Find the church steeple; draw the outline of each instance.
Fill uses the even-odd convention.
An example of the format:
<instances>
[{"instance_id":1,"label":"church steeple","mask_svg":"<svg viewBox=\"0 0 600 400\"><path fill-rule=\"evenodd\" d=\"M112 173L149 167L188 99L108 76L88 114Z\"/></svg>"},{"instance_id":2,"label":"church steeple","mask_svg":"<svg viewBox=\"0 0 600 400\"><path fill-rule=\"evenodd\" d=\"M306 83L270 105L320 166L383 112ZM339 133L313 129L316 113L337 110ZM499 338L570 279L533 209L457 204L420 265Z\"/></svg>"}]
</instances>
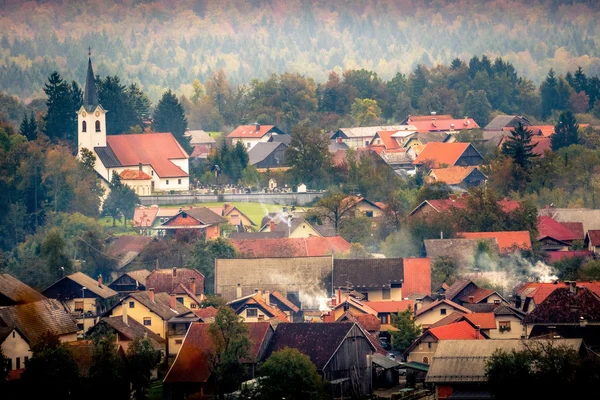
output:
<instances>
[{"instance_id":1,"label":"church steeple","mask_svg":"<svg viewBox=\"0 0 600 400\"><path fill-rule=\"evenodd\" d=\"M94 76L91 59L91 48L89 48L88 55L89 56L87 74L85 90L83 101L83 105L88 112L93 111L98 105L98 96L95 83Z\"/></svg>"}]
</instances>

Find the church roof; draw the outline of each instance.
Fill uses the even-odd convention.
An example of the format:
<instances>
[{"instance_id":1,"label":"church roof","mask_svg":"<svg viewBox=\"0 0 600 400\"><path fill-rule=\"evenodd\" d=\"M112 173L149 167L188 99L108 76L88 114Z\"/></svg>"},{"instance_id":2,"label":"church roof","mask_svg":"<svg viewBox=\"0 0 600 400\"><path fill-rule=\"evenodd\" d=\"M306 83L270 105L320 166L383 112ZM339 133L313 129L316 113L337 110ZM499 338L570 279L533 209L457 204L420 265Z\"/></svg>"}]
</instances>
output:
<instances>
[{"instance_id":1,"label":"church roof","mask_svg":"<svg viewBox=\"0 0 600 400\"><path fill-rule=\"evenodd\" d=\"M185 177L190 176L183 169L173 163L171 160L176 159L187 159L188 155L185 151L179 144L171 133L145 133L143 134L135 134L113 135L107 136L107 143L118 161L123 166L138 166L140 162L144 165L151 165L160 178L179 177ZM100 159L104 162L101 155L99 154Z\"/></svg>"},{"instance_id":2,"label":"church roof","mask_svg":"<svg viewBox=\"0 0 600 400\"><path fill-rule=\"evenodd\" d=\"M93 111L99 104L97 91L95 83L93 69L92 67L91 56L88 61L88 65L85 90L83 101L83 105L85 109L89 112Z\"/></svg>"}]
</instances>

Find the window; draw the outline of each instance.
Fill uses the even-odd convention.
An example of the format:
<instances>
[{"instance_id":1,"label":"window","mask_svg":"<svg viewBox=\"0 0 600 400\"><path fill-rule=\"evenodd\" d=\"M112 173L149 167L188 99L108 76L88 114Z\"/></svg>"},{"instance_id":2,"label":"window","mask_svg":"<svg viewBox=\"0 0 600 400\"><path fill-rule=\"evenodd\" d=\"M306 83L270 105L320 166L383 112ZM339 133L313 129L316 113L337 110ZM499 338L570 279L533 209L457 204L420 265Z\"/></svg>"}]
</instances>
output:
<instances>
[{"instance_id":1,"label":"window","mask_svg":"<svg viewBox=\"0 0 600 400\"><path fill-rule=\"evenodd\" d=\"M169 185L169 180L166 180L166 185Z\"/></svg>"},{"instance_id":2,"label":"window","mask_svg":"<svg viewBox=\"0 0 600 400\"><path fill-rule=\"evenodd\" d=\"M20 369L21 367L21 361L20 357L17 357L16 360L16 369Z\"/></svg>"},{"instance_id":3,"label":"window","mask_svg":"<svg viewBox=\"0 0 600 400\"><path fill-rule=\"evenodd\" d=\"M13 369L12 366L12 358L8 358L7 360L8 370L12 370Z\"/></svg>"},{"instance_id":4,"label":"window","mask_svg":"<svg viewBox=\"0 0 600 400\"><path fill-rule=\"evenodd\" d=\"M87 132L87 125L86 121L83 121L82 124L82 132Z\"/></svg>"},{"instance_id":5,"label":"window","mask_svg":"<svg viewBox=\"0 0 600 400\"><path fill-rule=\"evenodd\" d=\"M178 302L182 304L184 304L184 300L183 297L178 297L176 298L177 302Z\"/></svg>"},{"instance_id":6,"label":"window","mask_svg":"<svg viewBox=\"0 0 600 400\"><path fill-rule=\"evenodd\" d=\"M143 320L143 325L146 326L151 326L151 318L149 317L144 317Z\"/></svg>"},{"instance_id":7,"label":"window","mask_svg":"<svg viewBox=\"0 0 600 400\"><path fill-rule=\"evenodd\" d=\"M182 339L177 339L176 341L175 339L175 344L182 344Z\"/></svg>"},{"instance_id":8,"label":"window","mask_svg":"<svg viewBox=\"0 0 600 400\"><path fill-rule=\"evenodd\" d=\"M250 149L251 144L252 143L248 143L246 144L248 149L249 147Z\"/></svg>"},{"instance_id":9,"label":"window","mask_svg":"<svg viewBox=\"0 0 600 400\"><path fill-rule=\"evenodd\" d=\"M197 307L196 303L191 303L190 306L191 310L192 309L198 308Z\"/></svg>"},{"instance_id":10,"label":"window","mask_svg":"<svg viewBox=\"0 0 600 400\"><path fill-rule=\"evenodd\" d=\"M365 141L365 146L368 146L369 145L369 141Z\"/></svg>"},{"instance_id":11,"label":"window","mask_svg":"<svg viewBox=\"0 0 600 400\"><path fill-rule=\"evenodd\" d=\"M445 315L447 314L447 310L445 308L441 308L443 309L440 309L440 313L441 315Z\"/></svg>"},{"instance_id":12,"label":"window","mask_svg":"<svg viewBox=\"0 0 600 400\"><path fill-rule=\"evenodd\" d=\"M155 171L151 170L151 175L154 176L154 172Z\"/></svg>"},{"instance_id":13,"label":"window","mask_svg":"<svg viewBox=\"0 0 600 400\"><path fill-rule=\"evenodd\" d=\"M428 349L431 349L432 347L432 342L430 342L426 343L428 344Z\"/></svg>"},{"instance_id":14,"label":"window","mask_svg":"<svg viewBox=\"0 0 600 400\"><path fill-rule=\"evenodd\" d=\"M506 332L511 330L511 322L509 321L499 321L499 331L502 332Z\"/></svg>"},{"instance_id":15,"label":"window","mask_svg":"<svg viewBox=\"0 0 600 400\"><path fill-rule=\"evenodd\" d=\"M425 364L428 364L428 357L423 357L423 361L421 361Z\"/></svg>"},{"instance_id":16,"label":"window","mask_svg":"<svg viewBox=\"0 0 600 400\"><path fill-rule=\"evenodd\" d=\"M251 308L250 308L246 310L246 316L249 317L257 317L257 309Z\"/></svg>"},{"instance_id":17,"label":"window","mask_svg":"<svg viewBox=\"0 0 600 400\"><path fill-rule=\"evenodd\" d=\"M265 316L262 314L258 316L258 321L264 321Z\"/></svg>"},{"instance_id":18,"label":"window","mask_svg":"<svg viewBox=\"0 0 600 400\"><path fill-rule=\"evenodd\" d=\"M13 330L12 334L12 338L15 338L16 336L16 334L14 330Z\"/></svg>"},{"instance_id":19,"label":"window","mask_svg":"<svg viewBox=\"0 0 600 400\"><path fill-rule=\"evenodd\" d=\"M382 289L382 298L383 300L387 300L391 299L391 289L387 289L386 288Z\"/></svg>"},{"instance_id":20,"label":"window","mask_svg":"<svg viewBox=\"0 0 600 400\"><path fill-rule=\"evenodd\" d=\"M380 321L380 323L383 324L387 324L388 322L388 315L386 314L381 314L379 315Z\"/></svg>"},{"instance_id":21,"label":"window","mask_svg":"<svg viewBox=\"0 0 600 400\"><path fill-rule=\"evenodd\" d=\"M372 218L373 216L373 211L369 210L370 211L366 211L365 213L367 217Z\"/></svg>"},{"instance_id":22,"label":"window","mask_svg":"<svg viewBox=\"0 0 600 400\"><path fill-rule=\"evenodd\" d=\"M77 327L78 331L83 331L84 329L84 324L82 323L77 323Z\"/></svg>"},{"instance_id":23,"label":"window","mask_svg":"<svg viewBox=\"0 0 600 400\"><path fill-rule=\"evenodd\" d=\"M96 132L100 132L101 130L101 125L99 120L98 119L95 123L95 130Z\"/></svg>"},{"instance_id":24,"label":"window","mask_svg":"<svg viewBox=\"0 0 600 400\"><path fill-rule=\"evenodd\" d=\"M135 303L134 301L130 301L129 304L129 308L135 308Z\"/></svg>"},{"instance_id":25,"label":"window","mask_svg":"<svg viewBox=\"0 0 600 400\"><path fill-rule=\"evenodd\" d=\"M499 304L502 302L499 300L494 300L494 304Z\"/></svg>"},{"instance_id":26,"label":"window","mask_svg":"<svg viewBox=\"0 0 600 400\"><path fill-rule=\"evenodd\" d=\"M84 302L82 301L75 301L75 311L79 311L83 312L84 308Z\"/></svg>"},{"instance_id":27,"label":"window","mask_svg":"<svg viewBox=\"0 0 600 400\"><path fill-rule=\"evenodd\" d=\"M381 140L379 139L377 139L377 144L381 144Z\"/></svg>"},{"instance_id":28,"label":"window","mask_svg":"<svg viewBox=\"0 0 600 400\"><path fill-rule=\"evenodd\" d=\"M178 184L181 184L182 182L182 180L180 179L178 179Z\"/></svg>"}]
</instances>

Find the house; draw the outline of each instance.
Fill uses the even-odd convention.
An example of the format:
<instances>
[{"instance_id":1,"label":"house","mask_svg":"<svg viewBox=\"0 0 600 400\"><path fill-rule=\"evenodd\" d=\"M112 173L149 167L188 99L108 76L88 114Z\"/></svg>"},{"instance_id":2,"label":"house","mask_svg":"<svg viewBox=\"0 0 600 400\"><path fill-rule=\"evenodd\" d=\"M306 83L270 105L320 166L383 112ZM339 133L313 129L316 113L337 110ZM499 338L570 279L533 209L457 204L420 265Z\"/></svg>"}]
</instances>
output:
<instances>
[{"instance_id":1,"label":"house","mask_svg":"<svg viewBox=\"0 0 600 400\"><path fill-rule=\"evenodd\" d=\"M392 150L396 150L401 148L400 143L392 136L399 131L395 130L382 130L376 132L368 147L372 148L374 146L380 146L387 151Z\"/></svg>"},{"instance_id":2,"label":"house","mask_svg":"<svg viewBox=\"0 0 600 400\"><path fill-rule=\"evenodd\" d=\"M590 230L600 230L600 209L572 208L556 208L547 206L547 207L539 209L539 215L551 217L557 221L561 222L575 222L582 223L584 232L588 232Z\"/></svg>"},{"instance_id":3,"label":"house","mask_svg":"<svg viewBox=\"0 0 600 400\"><path fill-rule=\"evenodd\" d=\"M146 277L146 288L153 288L156 293L164 292L175 296L177 302L192 310L200 306L204 293L204 275L194 269L186 268L174 268L170 269L155 269Z\"/></svg>"},{"instance_id":4,"label":"house","mask_svg":"<svg viewBox=\"0 0 600 400\"><path fill-rule=\"evenodd\" d=\"M274 125L261 125L257 123L253 125L240 125L233 131L226 136L231 145L235 145L237 142L241 142L247 149L249 152L257 143L269 142L274 135L285 135L287 134Z\"/></svg>"},{"instance_id":5,"label":"house","mask_svg":"<svg viewBox=\"0 0 600 400\"><path fill-rule=\"evenodd\" d=\"M116 300L118 293L105 285L104 286L101 274L96 281L81 272L76 272L59 280L44 290L42 294L51 299L55 299L61 302L76 320L80 335L85 334L89 328L95 324L97 316L101 315L109 306L111 301Z\"/></svg>"},{"instance_id":6,"label":"house","mask_svg":"<svg viewBox=\"0 0 600 400\"><path fill-rule=\"evenodd\" d=\"M238 232L244 232L252 227L257 225L244 213L235 206L229 203L224 203L222 207L210 207L208 208L216 214L221 216L227 219L229 224L237 228Z\"/></svg>"},{"instance_id":7,"label":"house","mask_svg":"<svg viewBox=\"0 0 600 400\"><path fill-rule=\"evenodd\" d=\"M418 217L432 215L436 216L439 213L453 212L457 209L463 209L466 207L468 199L468 194L461 195L463 196L452 195L447 199L429 200L425 200L409 213L409 217ZM511 213L520 207L520 203L513 200L503 199L497 202L501 209L506 213Z\"/></svg>"},{"instance_id":8,"label":"house","mask_svg":"<svg viewBox=\"0 0 600 400\"><path fill-rule=\"evenodd\" d=\"M520 250L531 250L532 247L530 235L528 231L504 231L500 232L460 232L456 235L469 239L479 239L494 238L498 244L500 253L505 254Z\"/></svg>"},{"instance_id":9,"label":"house","mask_svg":"<svg viewBox=\"0 0 600 400\"><path fill-rule=\"evenodd\" d=\"M444 132L436 132L418 133L418 132L403 138L403 147L406 149L410 149L416 146L424 146L429 143L433 142L444 143L452 143L456 141L456 138L452 135L448 133Z\"/></svg>"},{"instance_id":10,"label":"house","mask_svg":"<svg viewBox=\"0 0 600 400\"><path fill-rule=\"evenodd\" d=\"M258 143L251 148L248 152L249 161L249 165L253 165L257 168L278 168L287 166L285 158L285 154L288 147L287 145L281 142L264 142L262 143Z\"/></svg>"},{"instance_id":11,"label":"house","mask_svg":"<svg viewBox=\"0 0 600 400\"><path fill-rule=\"evenodd\" d=\"M226 219L216 214L206 207L199 207L186 210L182 210L162 224L154 229L158 230L159 236L174 237L187 234L194 238L204 237L206 240L220 237L221 232L220 228L220 224L227 223Z\"/></svg>"},{"instance_id":12,"label":"house","mask_svg":"<svg viewBox=\"0 0 600 400\"><path fill-rule=\"evenodd\" d=\"M268 291L259 291L255 293L238 299L233 300L227 303L243 320L245 322L257 322L273 320L277 322L291 322L293 312L290 309L287 313L283 311L275 304L271 302L271 293ZM291 303L290 304L299 311L298 307ZM285 301L290 302L286 298L282 296Z\"/></svg>"},{"instance_id":13,"label":"house","mask_svg":"<svg viewBox=\"0 0 600 400\"><path fill-rule=\"evenodd\" d=\"M288 214L286 219L285 217L281 218L275 217L267 222L260 228L259 232L264 233L279 233L283 235L280 237L293 238L321 237L321 234L307 221L303 218L294 218L292 214ZM263 218L263 222L270 217L271 213L268 217Z\"/></svg>"},{"instance_id":14,"label":"house","mask_svg":"<svg viewBox=\"0 0 600 400\"><path fill-rule=\"evenodd\" d=\"M424 364L429 364L433 357L440 341L445 340L484 340L486 339L477 328L467 321L461 321L446 325L428 329L419 337L404 351L403 356L407 362L420 362Z\"/></svg>"},{"instance_id":15,"label":"house","mask_svg":"<svg viewBox=\"0 0 600 400\"><path fill-rule=\"evenodd\" d=\"M152 240L149 236L139 235L122 235L115 237L110 244L107 251L108 255L118 260L117 262L116 269L120 270L126 267L136 259L139 255Z\"/></svg>"},{"instance_id":16,"label":"house","mask_svg":"<svg viewBox=\"0 0 600 400\"><path fill-rule=\"evenodd\" d=\"M509 304L502 296L495 291L490 289L480 288L472 281L467 279L458 279L450 286L446 290L444 294L445 298L456 303L463 305L467 303L472 304L488 303L499 304Z\"/></svg>"},{"instance_id":17,"label":"house","mask_svg":"<svg viewBox=\"0 0 600 400\"><path fill-rule=\"evenodd\" d=\"M129 317L125 312L122 316L106 317L101 318L95 326L90 329L89 334L105 329L115 334L116 342L126 352L133 339L147 339L154 350L159 351L164 355L166 342L164 338L158 335L134 319Z\"/></svg>"},{"instance_id":18,"label":"house","mask_svg":"<svg viewBox=\"0 0 600 400\"><path fill-rule=\"evenodd\" d=\"M331 276L333 265L333 256L321 256L319 257L312 257L232 259L215 259L215 293L219 295L226 301L231 301L254 293L255 289L272 292L277 291L297 306L304 310L319 310L319 298L324 300L331 295Z\"/></svg>"},{"instance_id":19,"label":"house","mask_svg":"<svg viewBox=\"0 0 600 400\"><path fill-rule=\"evenodd\" d=\"M380 321L380 338L383 338L390 343L390 336L389 331L393 331L398 330L392 326L392 314L404 311L408 309L413 311L416 303L412 300L396 300L394 301L367 301L363 302L364 306L375 311L377 317Z\"/></svg>"},{"instance_id":20,"label":"house","mask_svg":"<svg viewBox=\"0 0 600 400\"><path fill-rule=\"evenodd\" d=\"M442 168L437 168L431 169L427 177L430 182L437 182L444 183L452 187L459 189L467 189L471 187L479 186L487 181L487 176L481 172L479 168L475 166L469 166L465 167L461 166L452 166L454 167Z\"/></svg>"},{"instance_id":21,"label":"house","mask_svg":"<svg viewBox=\"0 0 600 400\"><path fill-rule=\"evenodd\" d=\"M587 249L595 254L599 254L600 252L600 230L587 230L584 242L585 246Z\"/></svg>"},{"instance_id":22,"label":"house","mask_svg":"<svg viewBox=\"0 0 600 400\"><path fill-rule=\"evenodd\" d=\"M415 317L415 323L425 329L442 319L453 312L470 313L468 309L456 303L446 299L439 299L423 307L416 312Z\"/></svg>"},{"instance_id":23,"label":"house","mask_svg":"<svg viewBox=\"0 0 600 400\"><path fill-rule=\"evenodd\" d=\"M95 170L102 178L104 182L111 182L113 171L119 174L126 170L133 171L126 173L136 177L130 180L138 195L149 195L156 191L178 191L189 190L189 170L188 155L171 133L155 133L107 135L106 114L109 110L104 110L99 101L92 65L90 57L88 64L86 83L82 106L77 113L78 119L78 157L83 149L89 149L96 157Z\"/></svg>"},{"instance_id":24,"label":"house","mask_svg":"<svg viewBox=\"0 0 600 400\"><path fill-rule=\"evenodd\" d=\"M191 130L187 129L183 135L190 138L190 145L194 148L198 146L207 146L209 150L216 146L216 140L203 130Z\"/></svg>"},{"instance_id":25,"label":"house","mask_svg":"<svg viewBox=\"0 0 600 400\"><path fill-rule=\"evenodd\" d=\"M322 256L348 252L351 246L347 241L340 236L326 237L317 237L313 236L305 238L282 238L230 239L231 244L243 258L264 257L299 257ZM249 237L261 235L259 234L248 234Z\"/></svg>"},{"instance_id":26,"label":"house","mask_svg":"<svg viewBox=\"0 0 600 400\"><path fill-rule=\"evenodd\" d=\"M458 263L458 265L474 265L476 255L480 247L480 243L486 243L490 252L498 254L499 250L498 244L495 238L471 239L459 239L428 239L424 240L424 246L426 255L430 258L433 265L441 257L447 257Z\"/></svg>"},{"instance_id":27,"label":"house","mask_svg":"<svg viewBox=\"0 0 600 400\"><path fill-rule=\"evenodd\" d=\"M402 174L403 172L410 173L415 172L415 166L412 164L416 156L411 155L410 151L406 149L397 149L399 150L386 151L379 153L378 152L378 156L387 164L398 174Z\"/></svg>"},{"instance_id":28,"label":"house","mask_svg":"<svg viewBox=\"0 0 600 400\"><path fill-rule=\"evenodd\" d=\"M548 216L540 216L538 219L538 226L537 224L538 235L537 239L542 245L542 249L546 251L561 251L568 250L575 240L584 240L583 227L583 223L562 223Z\"/></svg>"},{"instance_id":29,"label":"house","mask_svg":"<svg viewBox=\"0 0 600 400\"><path fill-rule=\"evenodd\" d=\"M385 207L382 203L377 203L370 201L364 197L358 196L347 196L343 201L343 209L350 209L355 211L353 212L359 212L369 218L378 217L382 215Z\"/></svg>"},{"instance_id":30,"label":"house","mask_svg":"<svg viewBox=\"0 0 600 400\"><path fill-rule=\"evenodd\" d=\"M177 301L174 294L170 295L163 292L157 293L151 288L146 291L130 293L120 300L111 308L103 314L103 317L120 317L129 320L133 319L162 338L167 338L167 322L170 318L190 312L190 310L181 303ZM126 317L122 316L127 313Z\"/></svg>"},{"instance_id":31,"label":"house","mask_svg":"<svg viewBox=\"0 0 600 400\"><path fill-rule=\"evenodd\" d=\"M30 345L38 340L49 331L57 335L60 342L68 342L77 340L78 327L71 315L58 300L47 299L34 302L0 308L0 343L5 356L9 358L12 364L10 370L17 370L24 368L26 360L31 356Z\"/></svg>"},{"instance_id":32,"label":"house","mask_svg":"<svg viewBox=\"0 0 600 400\"><path fill-rule=\"evenodd\" d=\"M566 259L571 259L576 258L582 261L585 259L591 259L594 257L594 253L590 251L584 250L568 250L564 251L548 251L545 258L546 262L552 264L560 261Z\"/></svg>"},{"instance_id":33,"label":"house","mask_svg":"<svg viewBox=\"0 0 600 400\"><path fill-rule=\"evenodd\" d=\"M365 332L356 323L291 323L278 325L270 345L267 351L267 357L277 351L287 348L294 348L308 356L316 367L318 373L332 385L335 392L334 397L340 396L343 392L343 396L358 398L368 395L372 392L371 369L371 362L370 357L376 350L366 336Z\"/></svg>"},{"instance_id":34,"label":"house","mask_svg":"<svg viewBox=\"0 0 600 400\"><path fill-rule=\"evenodd\" d=\"M564 338L582 338L589 347L600 349L600 295L595 291L583 286L578 286L574 280L553 290L542 303L524 317L523 321L530 338L549 334L558 335Z\"/></svg>"},{"instance_id":35,"label":"house","mask_svg":"<svg viewBox=\"0 0 600 400\"><path fill-rule=\"evenodd\" d=\"M369 146L377 133L383 131L404 131L414 133L417 129L410 125L394 125L390 126L381 126L363 127L341 128L331 135L330 139L334 140L338 143L344 143L350 148L360 148Z\"/></svg>"},{"instance_id":36,"label":"house","mask_svg":"<svg viewBox=\"0 0 600 400\"><path fill-rule=\"evenodd\" d=\"M409 298L413 297L418 298L431 295L431 260L428 258L403 258L404 280L402 284L402 293L404 298Z\"/></svg>"},{"instance_id":37,"label":"house","mask_svg":"<svg viewBox=\"0 0 600 400\"><path fill-rule=\"evenodd\" d=\"M28 303L42 300L46 300L46 297L14 277L8 274L0 274L0 307L9 306Z\"/></svg>"},{"instance_id":38,"label":"house","mask_svg":"<svg viewBox=\"0 0 600 400\"><path fill-rule=\"evenodd\" d=\"M491 399L492 397L486 385L487 381L486 368L487 362L496 351L512 352L512 350L519 351L529 348L550 344L550 340L500 340L443 340L439 342L424 383L433 385L436 399ZM552 340L552 344L559 346L564 345L577 351L583 355L586 351L584 343L581 339Z\"/></svg>"},{"instance_id":39,"label":"house","mask_svg":"<svg viewBox=\"0 0 600 400\"><path fill-rule=\"evenodd\" d=\"M122 170L119 174L120 179L122 184L129 186L136 194L140 196L145 195L150 195L152 192L148 192L148 188L151 188L152 184L152 177L143 171L143 167L140 162L137 170L131 169L126 169Z\"/></svg>"},{"instance_id":40,"label":"house","mask_svg":"<svg viewBox=\"0 0 600 400\"><path fill-rule=\"evenodd\" d=\"M473 323L473 319L477 319L479 314L493 314L495 326L489 326L489 328L485 333L492 339L522 339L527 337L522 320L526 314L510 305L506 304L481 303L476 304L466 303L463 306L473 312L471 314L463 314L470 319ZM460 313L457 320L461 317Z\"/></svg>"},{"instance_id":41,"label":"house","mask_svg":"<svg viewBox=\"0 0 600 400\"><path fill-rule=\"evenodd\" d=\"M140 270L132 271L123 273L109 285L109 288L117 292L121 295L126 294L137 291L142 291L146 290L146 280L151 271L145 269Z\"/></svg>"},{"instance_id":42,"label":"house","mask_svg":"<svg viewBox=\"0 0 600 400\"><path fill-rule=\"evenodd\" d=\"M561 283L555 281L551 283L533 282L526 283L516 288L514 295L515 303L514 307L525 313L530 313L538 306L552 293L557 289L565 286L568 282ZM589 282L581 281L576 281L576 285L579 287L586 287L600 295L600 282L594 281Z\"/></svg>"},{"instance_id":43,"label":"house","mask_svg":"<svg viewBox=\"0 0 600 400\"><path fill-rule=\"evenodd\" d=\"M532 124L526 117L513 115L498 115L484 127L484 131L496 131L511 130L519 125L519 123L529 128Z\"/></svg>"},{"instance_id":44,"label":"house","mask_svg":"<svg viewBox=\"0 0 600 400\"><path fill-rule=\"evenodd\" d=\"M213 338L209 331L210 324L204 323L193 323L190 327L184 340L181 349L178 353L163 382L164 393L171 399L201 398L215 395L216 390L213 373L213 354L215 346ZM255 377L258 364L266 359L267 348L272 341L274 334L273 329L268 322L258 322L256 323L247 323L249 339L251 343L247 359L239 360L246 366L247 378L251 379Z\"/></svg>"},{"instance_id":45,"label":"house","mask_svg":"<svg viewBox=\"0 0 600 400\"><path fill-rule=\"evenodd\" d=\"M413 164L419 166L426 166L436 168L441 168L455 166L475 166L483 164L483 158L479 152L469 143L448 143L430 142L425 146L423 150L414 161Z\"/></svg>"},{"instance_id":46,"label":"house","mask_svg":"<svg viewBox=\"0 0 600 400\"><path fill-rule=\"evenodd\" d=\"M210 305L209 307L199 308L194 309L192 312L185 313L171 318L167 321L168 351L168 364L171 365L179 351L190 326L195 322L213 323L218 310Z\"/></svg>"},{"instance_id":47,"label":"house","mask_svg":"<svg viewBox=\"0 0 600 400\"><path fill-rule=\"evenodd\" d=\"M332 282L334 290L350 291L354 290L362 294L366 301L383 301L403 300L402 287L404 281L403 258L390 259L333 259ZM338 302L344 301L339 297Z\"/></svg>"}]
</instances>

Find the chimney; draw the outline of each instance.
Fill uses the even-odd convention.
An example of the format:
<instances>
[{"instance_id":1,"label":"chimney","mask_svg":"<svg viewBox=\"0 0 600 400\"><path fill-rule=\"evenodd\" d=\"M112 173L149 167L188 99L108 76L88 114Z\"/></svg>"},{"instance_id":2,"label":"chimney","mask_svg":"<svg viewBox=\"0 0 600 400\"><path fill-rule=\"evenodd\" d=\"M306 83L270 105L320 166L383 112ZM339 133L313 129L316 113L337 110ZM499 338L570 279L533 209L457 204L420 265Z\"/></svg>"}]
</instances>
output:
<instances>
[{"instance_id":1,"label":"chimney","mask_svg":"<svg viewBox=\"0 0 600 400\"><path fill-rule=\"evenodd\" d=\"M342 298L341 294L341 290L342 289L338 288L337 293L337 304L340 304L342 301L341 296Z\"/></svg>"},{"instance_id":2,"label":"chimney","mask_svg":"<svg viewBox=\"0 0 600 400\"><path fill-rule=\"evenodd\" d=\"M260 129L261 125L259 123L255 123L255 129L257 133L261 130Z\"/></svg>"},{"instance_id":3,"label":"chimney","mask_svg":"<svg viewBox=\"0 0 600 400\"><path fill-rule=\"evenodd\" d=\"M150 288L148 289L150 301L154 302L155 301L154 298L155 295L154 288Z\"/></svg>"},{"instance_id":4,"label":"chimney","mask_svg":"<svg viewBox=\"0 0 600 400\"><path fill-rule=\"evenodd\" d=\"M436 113L437 112L433 111L429 114L434 115L436 115Z\"/></svg>"},{"instance_id":5,"label":"chimney","mask_svg":"<svg viewBox=\"0 0 600 400\"><path fill-rule=\"evenodd\" d=\"M266 290L263 293L263 298L266 303L270 306L271 305L270 298L270 291Z\"/></svg>"},{"instance_id":6,"label":"chimney","mask_svg":"<svg viewBox=\"0 0 600 400\"><path fill-rule=\"evenodd\" d=\"M450 126L453 131L454 129L454 123L451 123Z\"/></svg>"},{"instance_id":7,"label":"chimney","mask_svg":"<svg viewBox=\"0 0 600 400\"><path fill-rule=\"evenodd\" d=\"M349 304L347 300L344 303L343 307L344 311L345 312L349 310Z\"/></svg>"},{"instance_id":8,"label":"chimney","mask_svg":"<svg viewBox=\"0 0 600 400\"><path fill-rule=\"evenodd\" d=\"M175 277L177 276L177 271L176 267L173 267L172 272L172 276Z\"/></svg>"},{"instance_id":9,"label":"chimney","mask_svg":"<svg viewBox=\"0 0 600 400\"><path fill-rule=\"evenodd\" d=\"M440 239L443 239L443 231L440 231Z\"/></svg>"},{"instance_id":10,"label":"chimney","mask_svg":"<svg viewBox=\"0 0 600 400\"><path fill-rule=\"evenodd\" d=\"M474 304L475 303L474 300L474 296L469 296L468 299L470 304Z\"/></svg>"},{"instance_id":11,"label":"chimney","mask_svg":"<svg viewBox=\"0 0 600 400\"><path fill-rule=\"evenodd\" d=\"M122 305L122 319L124 324L127 325L128 325L128 303L123 302Z\"/></svg>"},{"instance_id":12,"label":"chimney","mask_svg":"<svg viewBox=\"0 0 600 400\"><path fill-rule=\"evenodd\" d=\"M176 294L170 294L169 304L170 308L174 310L176 309L176 305L177 301L175 295Z\"/></svg>"},{"instance_id":13,"label":"chimney","mask_svg":"<svg viewBox=\"0 0 600 400\"><path fill-rule=\"evenodd\" d=\"M140 162L138 166L139 167L139 171L142 172L142 163Z\"/></svg>"},{"instance_id":14,"label":"chimney","mask_svg":"<svg viewBox=\"0 0 600 400\"><path fill-rule=\"evenodd\" d=\"M191 277L190 280L190 290L194 295L197 294L196 291L196 286L195 277Z\"/></svg>"},{"instance_id":15,"label":"chimney","mask_svg":"<svg viewBox=\"0 0 600 400\"><path fill-rule=\"evenodd\" d=\"M480 325L476 325L475 328L475 338L478 339L479 339L480 335Z\"/></svg>"},{"instance_id":16,"label":"chimney","mask_svg":"<svg viewBox=\"0 0 600 400\"><path fill-rule=\"evenodd\" d=\"M241 298L242 296L242 289L240 283L238 283L236 287L236 298Z\"/></svg>"},{"instance_id":17,"label":"chimney","mask_svg":"<svg viewBox=\"0 0 600 400\"><path fill-rule=\"evenodd\" d=\"M445 300L446 298L446 297L445 293L443 293L439 295L439 300Z\"/></svg>"},{"instance_id":18,"label":"chimney","mask_svg":"<svg viewBox=\"0 0 600 400\"><path fill-rule=\"evenodd\" d=\"M275 230L275 222L271 220L269 224L270 228L269 227L270 231L270 232L274 232Z\"/></svg>"},{"instance_id":19,"label":"chimney","mask_svg":"<svg viewBox=\"0 0 600 400\"><path fill-rule=\"evenodd\" d=\"M341 137L337 137L339 138L336 138L336 142L338 143L342 143L343 142Z\"/></svg>"},{"instance_id":20,"label":"chimney","mask_svg":"<svg viewBox=\"0 0 600 400\"><path fill-rule=\"evenodd\" d=\"M98 275L97 282L98 280L98 285L101 289L102 287L102 275L100 275L102 274Z\"/></svg>"},{"instance_id":21,"label":"chimney","mask_svg":"<svg viewBox=\"0 0 600 400\"><path fill-rule=\"evenodd\" d=\"M432 124L435 128L436 126L436 118L432 118Z\"/></svg>"}]
</instances>

